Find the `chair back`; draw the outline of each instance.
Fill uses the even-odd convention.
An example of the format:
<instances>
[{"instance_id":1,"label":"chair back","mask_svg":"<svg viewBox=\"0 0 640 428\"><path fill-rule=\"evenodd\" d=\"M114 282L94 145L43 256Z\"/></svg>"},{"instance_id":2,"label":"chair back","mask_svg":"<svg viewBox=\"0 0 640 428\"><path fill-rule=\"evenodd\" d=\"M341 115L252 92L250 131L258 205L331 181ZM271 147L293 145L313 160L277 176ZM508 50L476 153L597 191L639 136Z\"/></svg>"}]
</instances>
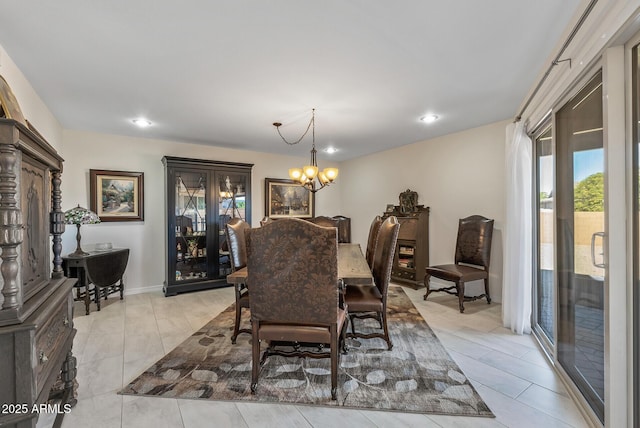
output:
<instances>
[{"instance_id":1,"label":"chair back","mask_svg":"<svg viewBox=\"0 0 640 428\"><path fill-rule=\"evenodd\" d=\"M494 223L494 219L489 219L479 215L473 215L459 220L459 225L456 245L455 264L464 263L484 267L485 271L489 269L493 227Z\"/></svg>"},{"instance_id":2,"label":"chair back","mask_svg":"<svg viewBox=\"0 0 640 428\"><path fill-rule=\"evenodd\" d=\"M351 220L349 217L338 215L333 217L333 219L338 221L338 243L351 243Z\"/></svg>"},{"instance_id":3,"label":"chair back","mask_svg":"<svg viewBox=\"0 0 640 428\"><path fill-rule=\"evenodd\" d=\"M298 219L281 219L259 228L251 229L247 233L248 267L248 282L251 286L250 308L252 321L308 325L323 325L338 322L339 295L337 271L337 230L318 226L309 222Z\"/></svg>"},{"instance_id":4,"label":"chair back","mask_svg":"<svg viewBox=\"0 0 640 428\"><path fill-rule=\"evenodd\" d=\"M264 216L260 221L260 226L263 226L274 221L273 219L267 216Z\"/></svg>"},{"instance_id":5,"label":"chair back","mask_svg":"<svg viewBox=\"0 0 640 428\"><path fill-rule=\"evenodd\" d=\"M115 284L122 279L124 273L127 266L129 255L129 248L124 251L120 251L116 253L106 253L98 254L87 257L85 261L86 265L86 272L89 282L99 287L107 287ZM106 258L109 263L104 263Z\"/></svg>"},{"instance_id":6,"label":"chair back","mask_svg":"<svg viewBox=\"0 0 640 428\"><path fill-rule=\"evenodd\" d=\"M381 224L379 229L375 247L372 271L374 282L385 300L392 270L397 241L400 225L396 216L389 216Z\"/></svg>"},{"instance_id":7,"label":"chair back","mask_svg":"<svg viewBox=\"0 0 640 428\"><path fill-rule=\"evenodd\" d=\"M365 256L368 264L371 270L373 267L373 261L378 234L380 227L382 223L382 219L379 215L375 217L370 226Z\"/></svg>"},{"instance_id":8,"label":"chair back","mask_svg":"<svg viewBox=\"0 0 640 428\"><path fill-rule=\"evenodd\" d=\"M320 216L307 219L310 222L317 225L325 227L334 227L337 229L339 224L339 220L324 216Z\"/></svg>"},{"instance_id":9,"label":"chair back","mask_svg":"<svg viewBox=\"0 0 640 428\"><path fill-rule=\"evenodd\" d=\"M239 218L232 218L225 226L232 270L235 271L245 267L247 263L246 235L245 231L252 227L246 222Z\"/></svg>"}]
</instances>

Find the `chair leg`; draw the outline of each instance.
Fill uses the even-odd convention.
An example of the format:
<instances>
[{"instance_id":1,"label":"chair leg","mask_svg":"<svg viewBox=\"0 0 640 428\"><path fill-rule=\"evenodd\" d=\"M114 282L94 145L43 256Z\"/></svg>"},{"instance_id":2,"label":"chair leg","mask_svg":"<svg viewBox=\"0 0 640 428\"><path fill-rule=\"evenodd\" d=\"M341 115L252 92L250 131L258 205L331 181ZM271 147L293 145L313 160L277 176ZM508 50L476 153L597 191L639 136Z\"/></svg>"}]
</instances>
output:
<instances>
[{"instance_id":1,"label":"chair leg","mask_svg":"<svg viewBox=\"0 0 640 428\"><path fill-rule=\"evenodd\" d=\"M458 295L459 303L459 307L460 313L464 313L464 283L462 282L457 282L456 285Z\"/></svg>"},{"instance_id":2,"label":"chair leg","mask_svg":"<svg viewBox=\"0 0 640 428\"><path fill-rule=\"evenodd\" d=\"M491 299L489 289L489 279L487 278L484 279L485 293L488 305L489 304L491 303Z\"/></svg>"},{"instance_id":3,"label":"chair leg","mask_svg":"<svg viewBox=\"0 0 640 428\"><path fill-rule=\"evenodd\" d=\"M97 306L97 310L100 311L101 309L101 288L99 287L94 284L95 301Z\"/></svg>"},{"instance_id":4,"label":"chair leg","mask_svg":"<svg viewBox=\"0 0 640 428\"><path fill-rule=\"evenodd\" d=\"M346 321L343 324L342 329L340 333L340 340L341 352L346 355L348 351L346 344L346 336L348 320L344 320Z\"/></svg>"},{"instance_id":5,"label":"chair leg","mask_svg":"<svg viewBox=\"0 0 640 428\"><path fill-rule=\"evenodd\" d=\"M381 316L384 333L386 343L387 343L388 350L392 349L393 345L390 339L387 323L386 308L384 308L382 313L380 314Z\"/></svg>"},{"instance_id":6,"label":"chair leg","mask_svg":"<svg viewBox=\"0 0 640 428\"><path fill-rule=\"evenodd\" d=\"M122 278L120 281L120 300L123 300L123 298L124 284Z\"/></svg>"},{"instance_id":7,"label":"chair leg","mask_svg":"<svg viewBox=\"0 0 640 428\"><path fill-rule=\"evenodd\" d=\"M338 338L337 324L333 324L331 327L331 331L332 343L330 348L331 360L331 399L336 401L337 397L337 389L338 367L339 352L338 347L339 336Z\"/></svg>"},{"instance_id":8,"label":"chair leg","mask_svg":"<svg viewBox=\"0 0 640 428\"><path fill-rule=\"evenodd\" d=\"M250 388L252 394L256 394L258 378L259 374L260 366L260 352L259 329L259 322L251 320L252 328L252 379Z\"/></svg>"},{"instance_id":9,"label":"chair leg","mask_svg":"<svg viewBox=\"0 0 640 428\"><path fill-rule=\"evenodd\" d=\"M423 300L427 300L427 298L430 293L430 279L431 275L425 273L424 282L426 290Z\"/></svg>"},{"instance_id":10,"label":"chair leg","mask_svg":"<svg viewBox=\"0 0 640 428\"><path fill-rule=\"evenodd\" d=\"M236 344L236 340L239 333L240 324L242 307L241 309L238 299L237 301L236 299L235 318L235 322L233 336L232 334L231 340L232 344Z\"/></svg>"}]
</instances>

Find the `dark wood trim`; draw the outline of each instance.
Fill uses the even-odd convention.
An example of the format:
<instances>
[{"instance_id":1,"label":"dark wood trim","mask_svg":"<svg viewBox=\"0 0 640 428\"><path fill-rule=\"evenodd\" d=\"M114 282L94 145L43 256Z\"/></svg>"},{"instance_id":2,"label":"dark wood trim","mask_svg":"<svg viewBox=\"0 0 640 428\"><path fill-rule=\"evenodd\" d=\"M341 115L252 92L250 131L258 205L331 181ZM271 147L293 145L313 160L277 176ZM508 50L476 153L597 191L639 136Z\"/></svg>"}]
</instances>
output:
<instances>
[{"instance_id":1,"label":"dark wood trim","mask_svg":"<svg viewBox=\"0 0 640 428\"><path fill-rule=\"evenodd\" d=\"M179 157L168 156L164 156L162 159L163 164L166 166L169 161L174 166L181 166L192 167L196 166L219 167L235 167L252 168L255 164L222 161L199 159L195 159Z\"/></svg>"}]
</instances>

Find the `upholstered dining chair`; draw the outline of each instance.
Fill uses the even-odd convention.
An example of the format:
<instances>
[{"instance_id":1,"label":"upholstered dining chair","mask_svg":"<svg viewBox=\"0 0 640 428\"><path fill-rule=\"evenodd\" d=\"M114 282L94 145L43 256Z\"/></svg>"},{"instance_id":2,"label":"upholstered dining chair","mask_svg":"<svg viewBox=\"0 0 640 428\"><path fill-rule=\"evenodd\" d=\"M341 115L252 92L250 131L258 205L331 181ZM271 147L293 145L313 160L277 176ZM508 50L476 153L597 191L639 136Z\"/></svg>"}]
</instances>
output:
<instances>
[{"instance_id":1,"label":"upholstered dining chair","mask_svg":"<svg viewBox=\"0 0 640 428\"><path fill-rule=\"evenodd\" d=\"M124 291L124 284L123 277L128 263L129 253L129 249L110 253L92 255L86 259L86 271L88 283L93 283L94 300L99 312L101 309L101 300L107 298L111 293L119 292L121 301L123 299ZM108 263L104 262L108 259Z\"/></svg>"},{"instance_id":2,"label":"upholstered dining chair","mask_svg":"<svg viewBox=\"0 0 640 428\"><path fill-rule=\"evenodd\" d=\"M249 224L240 218L232 218L225 226L226 233L231 264L231 268L233 272L246 266L247 262L246 231L251 228ZM237 337L240 333L251 333L250 329L240 329L242 308L249 309L249 292L246 284L240 284L235 286L235 318L234 331L230 341L235 345Z\"/></svg>"},{"instance_id":3,"label":"upholstered dining chair","mask_svg":"<svg viewBox=\"0 0 640 428\"><path fill-rule=\"evenodd\" d=\"M347 333L347 337L354 337L366 339L375 338L381 338L386 341L388 350L392 349L393 345L389 335L387 321L387 294L400 225L395 216L389 216L379 227L375 247L372 268L372 273L375 285L363 285L349 284L346 289L345 301L348 308L351 325L351 333ZM382 333L368 333L356 332L354 319L374 318L378 320L383 331Z\"/></svg>"},{"instance_id":4,"label":"upholstered dining chair","mask_svg":"<svg viewBox=\"0 0 640 428\"><path fill-rule=\"evenodd\" d=\"M365 255L368 265L372 269L373 265L373 261L376 243L378 237L378 233L383 220L381 216L377 215L371 223L368 237L366 251Z\"/></svg>"},{"instance_id":5,"label":"upholstered dining chair","mask_svg":"<svg viewBox=\"0 0 640 428\"><path fill-rule=\"evenodd\" d=\"M273 219L267 216L264 216L260 221L260 225L263 226L274 221Z\"/></svg>"},{"instance_id":6,"label":"upholstered dining chair","mask_svg":"<svg viewBox=\"0 0 640 428\"><path fill-rule=\"evenodd\" d=\"M327 227L334 227L337 229L339 224L339 220L335 219L325 216L318 216L306 219L310 222L320 226Z\"/></svg>"},{"instance_id":7,"label":"upholstered dining chair","mask_svg":"<svg viewBox=\"0 0 640 428\"><path fill-rule=\"evenodd\" d=\"M351 219L348 217L340 215L337 215L331 218L338 221L338 243L351 243Z\"/></svg>"},{"instance_id":8,"label":"upholstered dining chair","mask_svg":"<svg viewBox=\"0 0 640 428\"><path fill-rule=\"evenodd\" d=\"M256 393L260 369L270 355L291 357L331 358L331 398L336 399L340 347L343 341L346 316L346 308L340 306L340 292L337 273L337 229L321 227L299 219L282 219L249 231L247 240L248 256L248 282L251 288L250 306L252 329L252 371L251 392ZM268 346L260 357L262 342L267 342ZM302 346L310 343L320 345L312 347Z\"/></svg>"},{"instance_id":9,"label":"upholstered dining chair","mask_svg":"<svg viewBox=\"0 0 640 428\"><path fill-rule=\"evenodd\" d=\"M458 296L460 313L464 313L464 302L477 300L484 297L489 305L491 301L489 289L489 273L491 246L494 220L478 215L473 215L459 220L454 264L447 264L427 267L424 281L426 289L424 300L426 300L430 293L439 291ZM477 296L465 296L465 282L484 279L485 293ZM430 277L435 277L446 281L455 282L453 286L436 289L430 289Z\"/></svg>"}]
</instances>

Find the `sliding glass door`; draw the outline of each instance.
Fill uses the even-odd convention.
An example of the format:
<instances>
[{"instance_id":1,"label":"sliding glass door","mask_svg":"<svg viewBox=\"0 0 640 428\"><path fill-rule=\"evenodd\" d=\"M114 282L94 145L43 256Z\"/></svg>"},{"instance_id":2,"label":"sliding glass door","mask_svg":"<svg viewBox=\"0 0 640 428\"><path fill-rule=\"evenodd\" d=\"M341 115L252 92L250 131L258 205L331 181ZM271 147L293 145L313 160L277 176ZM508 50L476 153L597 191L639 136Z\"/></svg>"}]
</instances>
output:
<instances>
[{"instance_id":1,"label":"sliding glass door","mask_svg":"<svg viewBox=\"0 0 640 428\"><path fill-rule=\"evenodd\" d=\"M536 170L536 209L537 265L534 289L534 318L533 326L534 330L549 353L553 353L555 316L554 307L554 211L553 203L554 195L554 164L552 130L550 118L541 127L539 132L534 133L533 138L535 146Z\"/></svg>"},{"instance_id":2,"label":"sliding glass door","mask_svg":"<svg viewBox=\"0 0 640 428\"><path fill-rule=\"evenodd\" d=\"M557 249L556 256L558 299L558 311L557 354L558 362L580 391L601 421L604 421L604 280L606 273L605 255L604 166L602 76L600 71L569 101L556 114L556 183L557 191L555 196Z\"/></svg>"},{"instance_id":3,"label":"sliding glass door","mask_svg":"<svg viewBox=\"0 0 640 428\"><path fill-rule=\"evenodd\" d=\"M632 134L633 138L632 151L632 205L633 213L632 217L633 233L633 321L633 357L634 377L634 394L635 408L633 424L635 428L640 428L640 382L640 289L640 171L640 50L640 46L635 46L632 51L632 97L633 121Z\"/></svg>"}]
</instances>

